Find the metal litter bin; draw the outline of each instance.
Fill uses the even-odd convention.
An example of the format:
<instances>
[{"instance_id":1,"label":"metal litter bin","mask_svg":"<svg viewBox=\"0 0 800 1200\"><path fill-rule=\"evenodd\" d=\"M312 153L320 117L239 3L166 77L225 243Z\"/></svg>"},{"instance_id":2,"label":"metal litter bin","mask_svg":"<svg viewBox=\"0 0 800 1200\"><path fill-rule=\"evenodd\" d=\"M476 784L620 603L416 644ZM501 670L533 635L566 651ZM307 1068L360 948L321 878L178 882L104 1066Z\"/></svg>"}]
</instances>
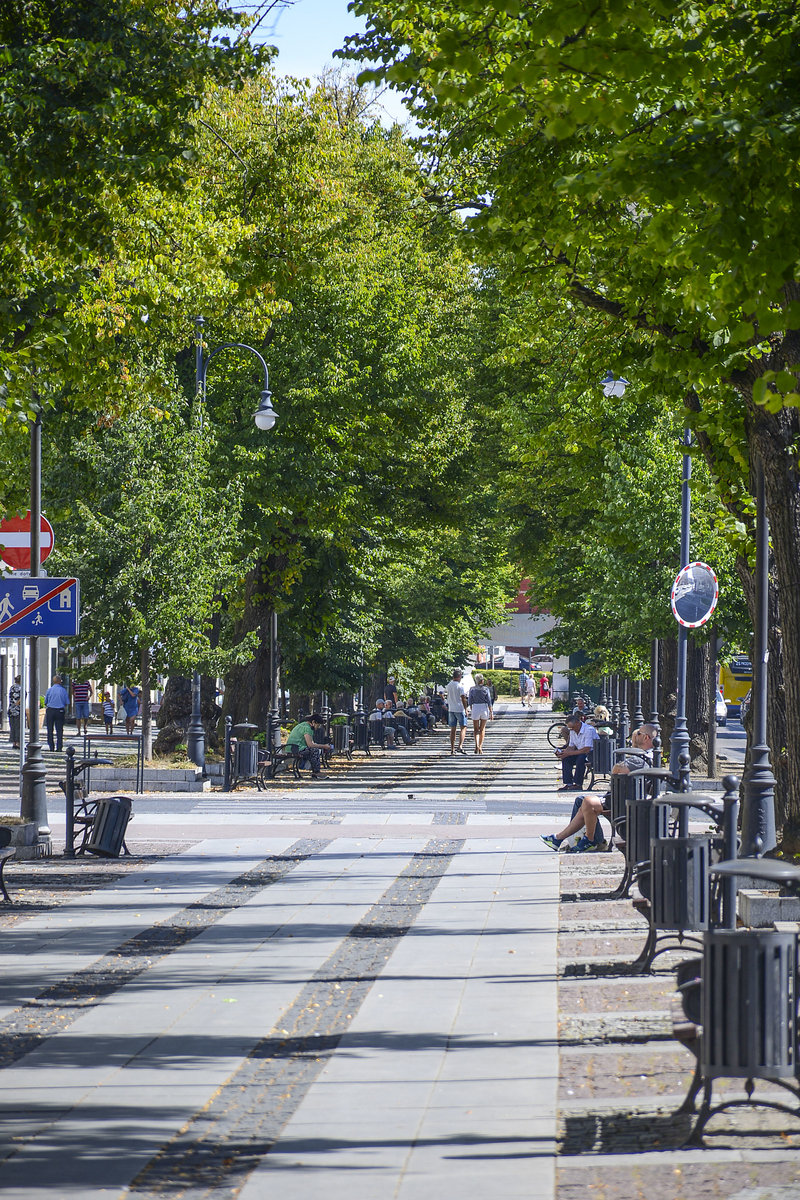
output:
<instances>
[{"instance_id":1,"label":"metal litter bin","mask_svg":"<svg viewBox=\"0 0 800 1200\"><path fill-rule=\"evenodd\" d=\"M236 737L234 760L234 783L246 780L256 780L258 773L258 766L259 744L249 736L259 728L254 724L247 722L243 722L233 726L233 732Z\"/></svg>"},{"instance_id":2,"label":"metal litter bin","mask_svg":"<svg viewBox=\"0 0 800 1200\"><path fill-rule=\"evenodd\" d=\"M252 778L257 775L259 746L257 742L249 740L237 740L235 748L235 760L234 773L237 779L245 779Z\"/></svg>"},{"instance_id":3,"label":"metal litter bin","mask_svg":"<svg viewBox=\"0 0 800 1200\"><path fill-rule=\"evenodd\" d=\"M98 802L90 838L86 845L86 851L104 857L118 857L123 844L126 830L131 814L133 800L125 796L102 797Z\"/></svg>"}]
</instances>

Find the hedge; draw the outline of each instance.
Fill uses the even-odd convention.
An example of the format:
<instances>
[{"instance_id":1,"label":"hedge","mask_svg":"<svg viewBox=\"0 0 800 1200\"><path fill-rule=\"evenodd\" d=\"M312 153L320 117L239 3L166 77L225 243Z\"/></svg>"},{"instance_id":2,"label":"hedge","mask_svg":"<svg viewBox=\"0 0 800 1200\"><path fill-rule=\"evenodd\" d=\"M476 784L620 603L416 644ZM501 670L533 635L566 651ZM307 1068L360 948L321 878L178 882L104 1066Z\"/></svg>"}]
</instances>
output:
<instances>
[{"instance_id":1,"label":"hedge","mask_svg":"<svg viewBox=\"0 0 800 1200\"><path fill-rule=\"evenodd\" d=\"M473 675L480 673L487 684L494 684L499 696L519 696L519 677L521 673L519 669L490 669L478 668L473 670ZM535 680L537 693L539 681L543 673L534 671L533 676ZM552 682L551 673L546 673Z\"/></svg>"}]
</instances>

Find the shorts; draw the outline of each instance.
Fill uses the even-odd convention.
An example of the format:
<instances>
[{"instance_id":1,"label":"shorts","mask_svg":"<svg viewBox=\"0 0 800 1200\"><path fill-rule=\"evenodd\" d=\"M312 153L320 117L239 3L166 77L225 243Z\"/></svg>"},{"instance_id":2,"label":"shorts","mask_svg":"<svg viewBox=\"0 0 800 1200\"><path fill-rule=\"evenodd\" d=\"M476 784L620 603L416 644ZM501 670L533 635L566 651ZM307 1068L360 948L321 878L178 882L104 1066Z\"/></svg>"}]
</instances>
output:
<instances>
[{"instance_id":1,"label":"shorts","mask_svg":"<svg viewBox=\"0 0 800 1200\"><path fill-rule=\"evenodd\" d=\"M448 712L448 724L451 728L462 727L466 727L466 715L463 709L459 712Z\"/></svg>"},{"instance_id":2,"label":"shorts","mask_svg":"<svg viewBox=\"0 0 800 1200\"><path fill-rule=\"evenodd\" d=\"M489 705L482 703L477 703L472 705L471 711L473 721L484 720L488 721L490 713Z\"/></svg>"},{"instance_id":3,"label":"shorts","mask_svg":"<svg viewBox=\"0 0 800 1200\"><path fill-rule=\"evenodd\" d=\"M89 701L75 701L74 710L76 720L88 720L90 717L90 705Z\"/></svg>"}]
</instances>

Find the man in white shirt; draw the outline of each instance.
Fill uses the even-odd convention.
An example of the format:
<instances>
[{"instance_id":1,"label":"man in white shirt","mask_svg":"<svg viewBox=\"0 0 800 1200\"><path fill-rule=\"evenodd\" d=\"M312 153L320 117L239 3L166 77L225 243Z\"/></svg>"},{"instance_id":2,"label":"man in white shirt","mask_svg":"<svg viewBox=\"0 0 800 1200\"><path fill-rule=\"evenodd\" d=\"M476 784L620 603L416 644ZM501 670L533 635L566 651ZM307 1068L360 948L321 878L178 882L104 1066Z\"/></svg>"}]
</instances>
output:
<instances>
[{"instance_id":1,"label":"man in white shirt","mask_svg":"<svg viewBox=\"0 0 800 1200\"><path fill-rule=\"evenodd\" d=\"M466 753L463 748L466 734L467 692L462 682L463 672L457 668L453 672L452 678L447 687L448 721L450 732L451 756L457 752L462 754ZM456 729L460 730L458 746L456 748Z\"/></svg>"},{"instance_id":2,"label":"man in white shirt","mask_svg":"<svg viewBox=\"0 0 800 1200\"><path fill-rule=\"evenodd\" d=\"M562 775L562 786L558 791L578 790L582 788L586 765L594 740L592 727L585 724L578 715L572 715L567 719L566 724L570 731L568 745L555 753L561 759Z\"/></svg>"}]
</instances>

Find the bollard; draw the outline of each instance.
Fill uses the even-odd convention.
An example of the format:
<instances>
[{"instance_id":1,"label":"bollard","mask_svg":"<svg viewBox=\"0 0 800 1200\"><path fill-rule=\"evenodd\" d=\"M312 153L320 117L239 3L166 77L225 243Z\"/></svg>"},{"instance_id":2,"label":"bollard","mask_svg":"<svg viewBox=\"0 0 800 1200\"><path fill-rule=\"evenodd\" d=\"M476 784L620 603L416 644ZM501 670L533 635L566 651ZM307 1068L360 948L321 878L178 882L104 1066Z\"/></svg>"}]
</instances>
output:
<instances>
[{"instance_id":1,"label":"bollard","mask_svg":"<svg viewBox=\"0 0 800 1200\"><path fill-rule=\"evenodd\" d=\"M64 856L69 859L75 859L74 838L74 799L75 777L75 750L74 746L68 746L66 753L66 778L65 785L66 807L65 847Z\"/></svg>"},{"instance_id":2,"label":"bollard","mask_svg":"<svg viewBox=\"0 0 800 1200\"><path fill-rule=\"evenodd\" d=\"M725 791L723 798L724 811L723 822L723 859L729 861L736 860L738 851L738 839L737 828L738 824L740 779L735 775L727 775L723 780ZM722 910L721 927L728 929L736 929L737 911L737 876L721 876L721 904Z\"/></svg>"}]
</instances>

